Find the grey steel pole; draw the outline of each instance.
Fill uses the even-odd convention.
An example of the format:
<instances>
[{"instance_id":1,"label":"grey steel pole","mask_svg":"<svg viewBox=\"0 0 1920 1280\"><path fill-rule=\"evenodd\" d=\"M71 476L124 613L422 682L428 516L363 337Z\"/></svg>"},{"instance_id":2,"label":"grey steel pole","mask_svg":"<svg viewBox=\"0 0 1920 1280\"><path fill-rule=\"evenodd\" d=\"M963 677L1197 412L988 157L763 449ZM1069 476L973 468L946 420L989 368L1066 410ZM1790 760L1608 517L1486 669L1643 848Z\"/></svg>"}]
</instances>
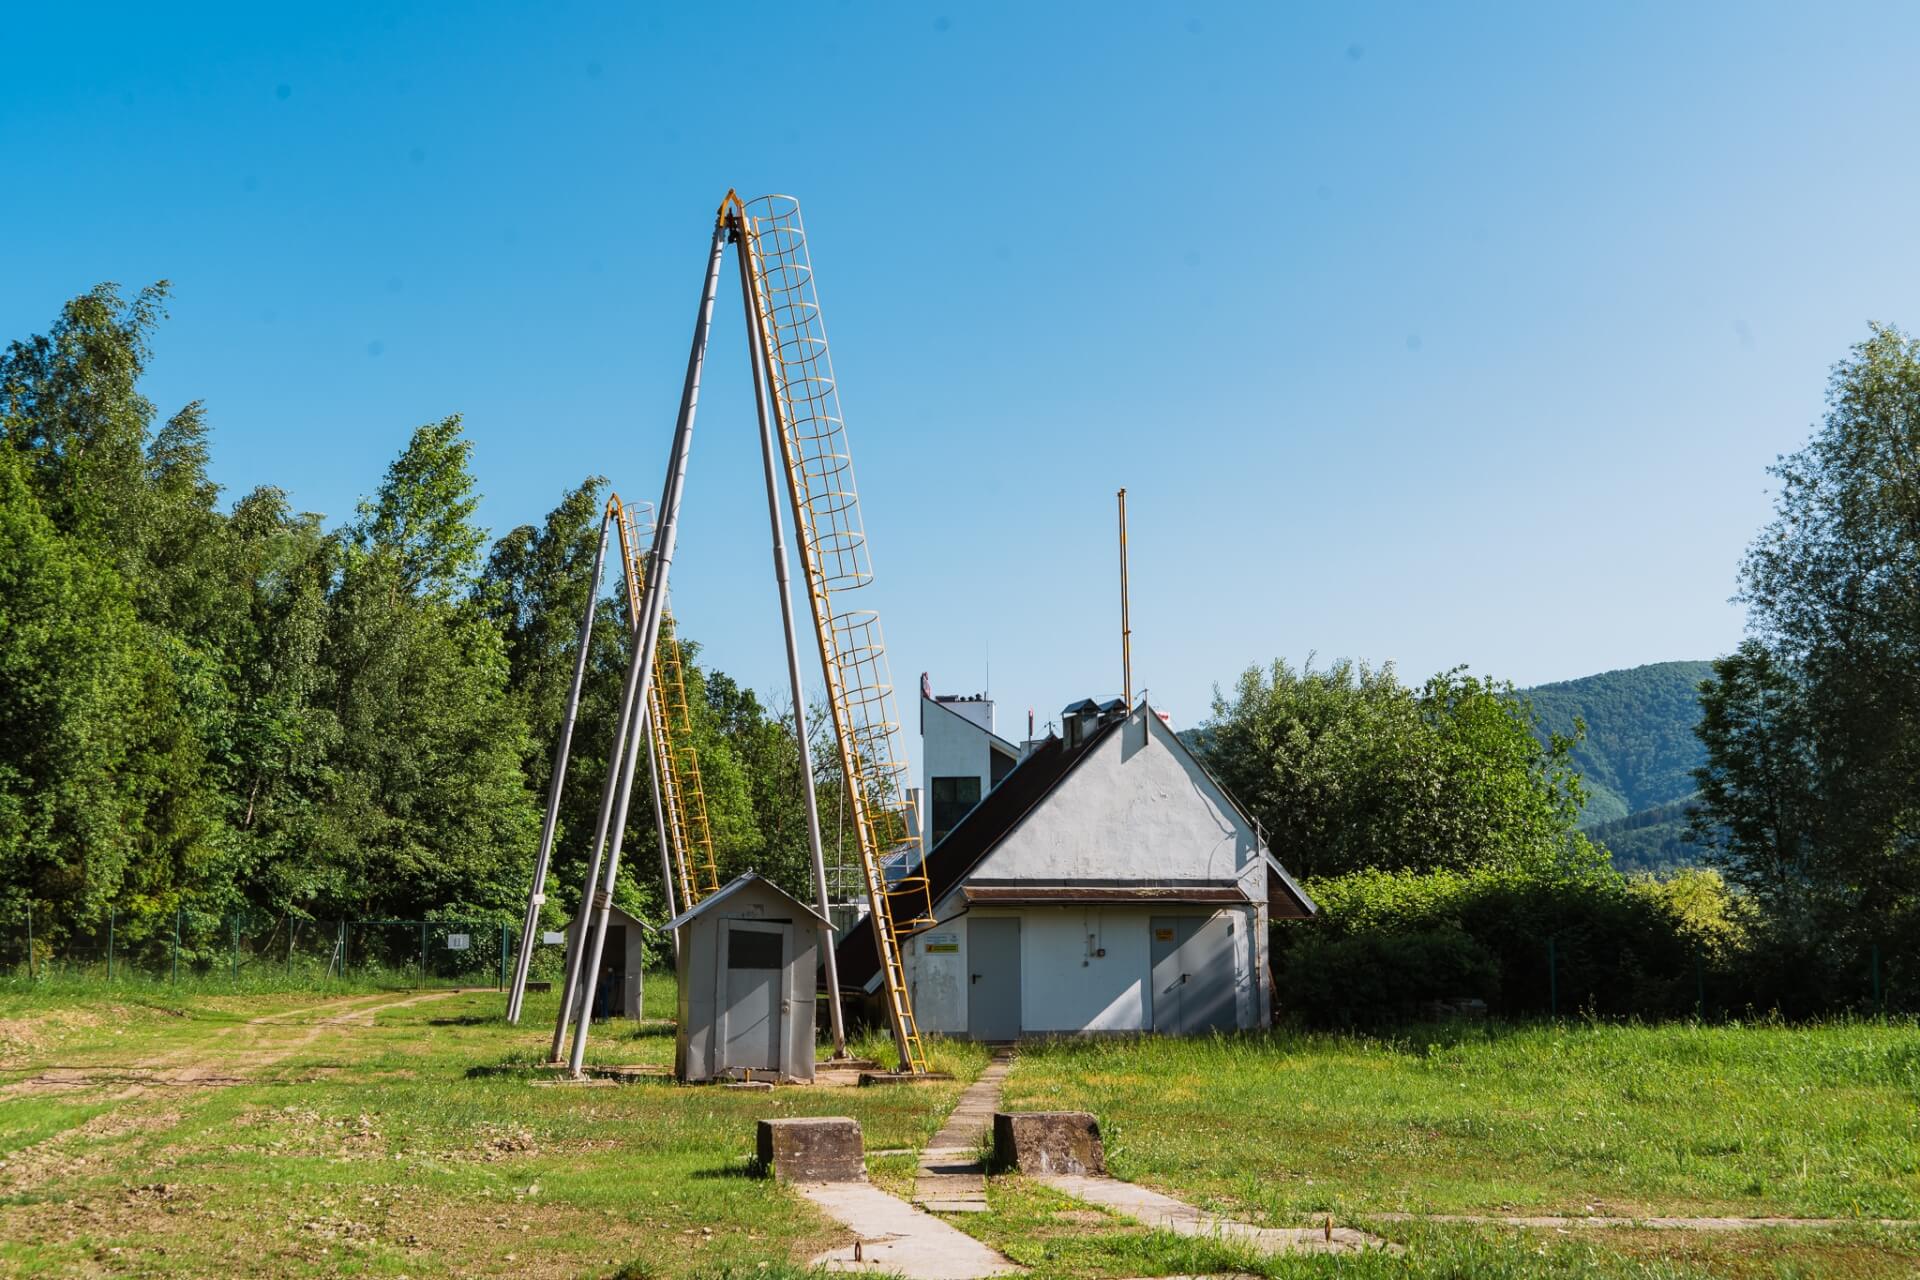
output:
<instances>
[{"instance_id":1,"label":"grey steel pole","mask_svg":"<svg viewBox=\"0 0 1920 1280\"><path fill-rule=\"evenodd\" d=\"M629 674L630 697L636 709L644 705L651 685L652 665L659 638L703 368L726 238L725 205L716 217L702 296L692 341L666 480L659 509L661 517L651 554L644 598L641 634L635 647ZM595 901L594 937L587 955L582 1012L573 1041L569 1071L579 1077L590 1023L588 1015L594 996L621 847L640 741L637 735L629 745L604 879L604 897Z\"/></svg>"},{"instance_id":2,"label":"grey steel pole","mask_svg":"<svg viewBox=\"0 0 1920 1280\"><path fill-rule=\"evenodd\" d=\"M561 1000L549 1053L549 1061L557 1063L562 1059L567 1029L571 1020L573 1003L577 991L591 906L598 882L620 769L631 728L628 717L633 705L630 695L635 672L630 664L625 680L613 739L607 759L607 771L599 804L586 878L567 948Z\"/></svg>"},{"instance_id":3,"label":"grey steel pole","mask_svg":"<svg viewBox=\"0 0 1920 1280\"><path fill-rule=\"evenodd\" d=\"M579 632L576 660L550 781L544 823L508 999L507 1022L516 1026L521 1016L525 988L545 898L544 891L557 826L558 812L589 654L592 628L599 596L613 507L609 503L604 508L590 580L590 589Z\"/></svg>"},{"instance_id":4,"label":"grey steel pole","mask_svg":"<svg viewBox=\"0 0 1920 1280\"><path fill-rule=\"evenodd\" d=\"M657 755L651 748L652 743L649 738L647 754L653 798L653 805L663 878L667 916L668 921L678 917L679 913L663 806L662 781ZM680 946L678 930L671 933L676 971L680 960Z\"/></svg>"},{"instance_id":5,"label":"grey steel pole","mask_svg":"<svg viewBox=\"0 0 1920 1280\"><path fill-rule=\"evenodd\" d=\"M847 1056L831 915L807 722L801 664L790 597L790 577L779 499L788 478L777 474L768 398L767 376L756 331L758 322L753 302L754 282L744 243L735 252L738 261L764 468L772 541L772 555L794 707L794 725L810 855L819 912L830 921L823 956L834 1058Z\"/></svg>"}]
</instances>

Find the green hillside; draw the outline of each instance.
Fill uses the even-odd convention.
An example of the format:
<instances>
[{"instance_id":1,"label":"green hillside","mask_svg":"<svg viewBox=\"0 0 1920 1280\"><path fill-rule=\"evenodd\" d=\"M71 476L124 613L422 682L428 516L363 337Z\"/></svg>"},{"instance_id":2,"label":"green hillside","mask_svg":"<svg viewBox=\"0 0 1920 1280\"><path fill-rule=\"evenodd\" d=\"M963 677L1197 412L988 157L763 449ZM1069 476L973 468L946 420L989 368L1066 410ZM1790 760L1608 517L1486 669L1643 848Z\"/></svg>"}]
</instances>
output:
<instances>
[{"instance_id":1,"label":"green hillside","mask_svg":"<svg viewBox=\"0 0 1920 1280\"><path fill-rule=\"evenodd\" d=\"M1526 690L1545 729L1569 733L1576 719L1586 722L1587 735L1573 753L1590 798L1581 824L1612 851L1621 869L1658 869L1692 861L1691 848L1679 840L1686 823L1686 800L1695 790L1691 772L1703 760L1703 749L1691 730L1699 717L1697 685L1712 673L1708 661L1675 661L1604 673Z\"/></svg>"}]
</instances>

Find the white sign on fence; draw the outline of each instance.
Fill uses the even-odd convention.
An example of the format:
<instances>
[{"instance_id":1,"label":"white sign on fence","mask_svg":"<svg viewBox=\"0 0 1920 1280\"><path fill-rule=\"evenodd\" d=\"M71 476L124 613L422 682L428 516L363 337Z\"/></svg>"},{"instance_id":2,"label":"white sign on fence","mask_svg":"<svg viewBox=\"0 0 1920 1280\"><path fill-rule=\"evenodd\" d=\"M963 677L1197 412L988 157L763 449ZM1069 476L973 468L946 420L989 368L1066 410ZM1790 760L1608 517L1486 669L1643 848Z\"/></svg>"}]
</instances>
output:
<instances>
[{"instance_id":1,"label":"white sign on fence","mask_svg":"<svg viewBox=\"0 0 1920 1280\"><path fill-rule=\"evenodd\" d=\"M542 944L547 945L565 945L565 933L560 931L547 931L542 933Z\"/></svg>"},{"instance_id":2,"label":"white sign on fence","mask_svg":"<svg viewBox=\"0 0 1920 1280\"><path fill-rule=\"evenodd\" d=\"M447 949L455 951L464 951L470 949L470 935L464 934L448 934L446 943Z\"/></svg>"}]
</instances>

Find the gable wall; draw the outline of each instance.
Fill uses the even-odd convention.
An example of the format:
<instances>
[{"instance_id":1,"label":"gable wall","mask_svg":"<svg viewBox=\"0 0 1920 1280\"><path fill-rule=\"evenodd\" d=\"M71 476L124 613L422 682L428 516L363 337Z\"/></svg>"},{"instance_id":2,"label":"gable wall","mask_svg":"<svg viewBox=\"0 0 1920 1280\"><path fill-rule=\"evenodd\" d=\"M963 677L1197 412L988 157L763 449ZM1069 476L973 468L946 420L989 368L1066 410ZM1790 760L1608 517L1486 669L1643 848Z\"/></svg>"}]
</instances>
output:
<instances>
[{"instance_id":1,"label":"gable wall","mask_svg":"<svg viewBox=\"0 0 1920 1280\"><path fill-rule=\"evenodd\" d=\"M1253 831L1155 715L1143 709L1101 743L974 870L968 879L1020 879L1054 883L1107 880L1244 882L1256 901L1264 897L1264 873Z\"/></svg>"}]
</instances>

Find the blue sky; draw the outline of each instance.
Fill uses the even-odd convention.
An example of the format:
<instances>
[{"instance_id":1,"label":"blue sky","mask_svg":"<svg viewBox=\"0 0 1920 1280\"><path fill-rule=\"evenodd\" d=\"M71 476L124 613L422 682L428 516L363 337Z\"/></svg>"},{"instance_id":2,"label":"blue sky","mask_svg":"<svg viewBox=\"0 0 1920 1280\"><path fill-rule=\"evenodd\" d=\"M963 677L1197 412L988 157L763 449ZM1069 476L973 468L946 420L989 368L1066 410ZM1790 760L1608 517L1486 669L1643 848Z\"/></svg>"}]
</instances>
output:
<instances>
[{"instance_id":1,"label":"blue sky","mask_svg":"<svg viewBox=\"0 0 1920 1280\"><path fill-rule=\"evenodd\" d=\"M1657 660L1714 656L1738 640L1735 563L1769 509L1764 468L1817 418L1827 369L1874 319L1915 324L1914 9L1758 6L784 5L466 4L32 7L9 15L0 102L0 336L25 336L93 282L172 279L176 292L147 389L164 410L204 397L215 429L216 475L234 496L261 482L287 486L301 507L345 518L418 423L463 412L492 529L534 520L589 472L636 496L657 496L713 208L728 186L802 199L859 471L897 683L975 692L991 677L1004 732L1119 684L1112 493L1127 485L1132 516L1136 682L1186 725L1205 715L1212 684L1278 655L1394 659L1410 678L1460 663L1526 684ZM738 297L722 294L675 579L676 610L711 660L765 690L784 682Z\"/></svg>"}]
</instances>

